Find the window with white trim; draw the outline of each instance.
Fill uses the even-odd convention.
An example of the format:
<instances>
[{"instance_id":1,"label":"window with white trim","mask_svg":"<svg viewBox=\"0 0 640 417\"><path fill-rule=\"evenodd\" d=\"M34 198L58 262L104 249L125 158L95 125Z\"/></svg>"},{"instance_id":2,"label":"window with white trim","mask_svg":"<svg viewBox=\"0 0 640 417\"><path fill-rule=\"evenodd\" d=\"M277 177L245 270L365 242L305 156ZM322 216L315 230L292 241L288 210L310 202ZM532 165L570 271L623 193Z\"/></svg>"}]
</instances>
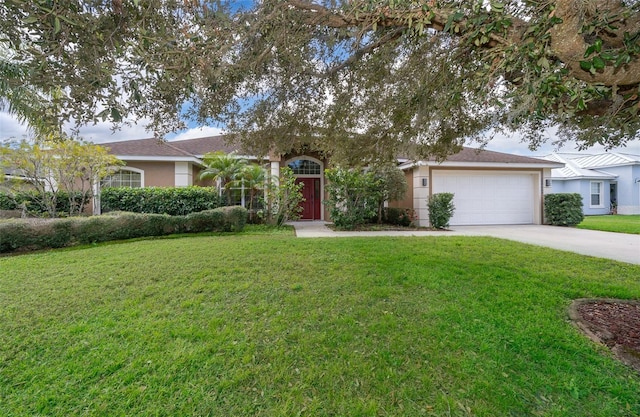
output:
<instances>
[{"instance_id":1,"label":"window with white trim","mask_svg":"<svg viewBox=\"0 0 640 417\"><path fill-rule=\"evenodd\" d=\"M307 159L298 159L289 163L288 167L292 169L294 175L321 175L321 166L317 162Z\"/></svg>"},{"instance_id":2,"label":"window with white trim","mask_svg":"<svg viewBox=\"0 0 640 417\"><path fill-rule=\"evenodd\" d=\"M115 187L119 187L138 188L142 187L142 173L128 170L120 170L104 178L101 184L103 188Z\"/></svg>"},{"instance_id":3,"label":"window with white trim","mask_svg":"<svg viewBox=\"0 0 640 417\"><path fill-rule=\"evenodd\" d=\"M590 207L594 208L603 207L603 192L602 194L603 186L603 182L592 181L590 184Z\"/></svg>"}]
</instances>

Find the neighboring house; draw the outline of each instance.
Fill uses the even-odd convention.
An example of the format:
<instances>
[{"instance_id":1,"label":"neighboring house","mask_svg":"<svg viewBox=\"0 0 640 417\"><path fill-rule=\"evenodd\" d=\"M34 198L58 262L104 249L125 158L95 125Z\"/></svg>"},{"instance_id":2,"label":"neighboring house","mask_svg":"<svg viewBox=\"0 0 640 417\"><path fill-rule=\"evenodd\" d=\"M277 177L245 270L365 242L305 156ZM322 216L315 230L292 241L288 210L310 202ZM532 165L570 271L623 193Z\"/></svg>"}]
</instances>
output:
<instances>
[{"instance_id":1,"label":"neighboring house","mask_svg":"<svg viewBox=\"0 0 640 417\"><path fill-rule=\"evenodd\" d=\"M552 169L552 185L555 193L578 193L582 195L583 201L583 211L585 215L600 215L613 213L624 214L640 214L640 156L612 152L592 155L560 153L555 153L544 157L544 159L565 164L564 168Z\"/></svg>"},{"instance_id":2,"label":"neighboring house","mask_svg":"<svg viewBox=\"0 0 640 417\"><path fill-rule=\"evenodd\" d=\"M451 156L444 162L431 161L402 162L399 166L405 173L409 185L406 197L403 201L390 202L388 206L414 209L420 226L428 226L427 200L430 195L442 192L453 192L456 209L450 225L513 224L543 224L543 195L551 192L550 178L552 169L563 167L562 163L502 153L465 148L460 153ZM108 180L113 185L122 185L134 187L204 185L198 180L204 154L214 151L232 152L238 149L226 144L223 135L182 141L163 142L156 139L147 139L105 143L118 158L126 162L126 166ZM281 167L291 167L300 182L304 183L303 194L304 198L302 218L309 220L329 220L328 212L321 203L326 199L324 170L329 167L329 161L313 152L271 155L263 160L269 164L271 175L279 175ZM257 161L255 157L243 156L250 160Z\"/></svg>"}]
</instances>

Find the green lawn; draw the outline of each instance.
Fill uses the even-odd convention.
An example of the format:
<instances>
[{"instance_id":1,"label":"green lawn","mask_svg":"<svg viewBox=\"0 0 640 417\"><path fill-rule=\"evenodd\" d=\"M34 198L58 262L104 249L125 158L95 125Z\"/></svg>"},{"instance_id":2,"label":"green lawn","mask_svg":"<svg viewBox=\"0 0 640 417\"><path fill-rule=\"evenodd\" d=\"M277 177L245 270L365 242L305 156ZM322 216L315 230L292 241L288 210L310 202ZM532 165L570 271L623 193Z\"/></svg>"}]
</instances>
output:
<instances>
[{"instance_id":1,"label":"green lawn","mask_svg":"<svg viewBox=\"0 0 640 417\"><path fill-rule=\"evenodd\" d=\"M578 228L605 231L635 234L640 234L640 215L604 215L602 216L586 216L582 223L577 226Z\"/></svg>"},{"instance_id":2,"label":"green lawn","mask_svg":"<svg viewBox=\"0 0 640 417\"><path fill-rule=\"evenodd\" d=\"M582 297L640 298L640 266L571 254L497 239L456 237L297 239L288 234L247 234L148 240L0 258L0 416L296 416L636 416L640 414L640 375L614 360L609 352L586 338L568 322L566 310L571 300Z\"/></svg>"}]
</instances>

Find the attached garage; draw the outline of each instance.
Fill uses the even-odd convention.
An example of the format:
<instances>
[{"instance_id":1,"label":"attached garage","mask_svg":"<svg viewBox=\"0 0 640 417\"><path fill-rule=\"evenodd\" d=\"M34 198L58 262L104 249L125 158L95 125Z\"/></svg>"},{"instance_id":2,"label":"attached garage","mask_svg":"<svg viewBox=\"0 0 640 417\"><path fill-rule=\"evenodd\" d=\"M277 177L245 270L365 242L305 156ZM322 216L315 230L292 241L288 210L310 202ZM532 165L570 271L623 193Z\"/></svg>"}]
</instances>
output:
<instances>
[{"instance_id":1,"label":"attached garage","mask_svg":"<svg viewBox=\"0 0 640 417\"><path fill-rule=\"evenodd\" d=\"M455 213L450 221L450 226L529 224L542 224L544 220L543 205L543 195L551 192L551 169L562 165L549 161L527 157L469 148L463 148L462 152L452 155L444 161L432 160L408 161L400 166L412 182L405 205L412 204L419 226L430 226L427 203L430 196L437 193L449 192L454 194Z\"/></svg>"},{"instance_id":2,"label":"attached garage","mask_svg":"<svg viewBox=\"0 0 640 417\"><path fill-rule=\"evenodd\" d=\"M539 201L540 172L448 170L433 170L432 172L432 194L447 192L454 194L455 213L449 224L453 225L529 224L536 223L537 206L535 201Z\"/></svg>"}]
</instances>

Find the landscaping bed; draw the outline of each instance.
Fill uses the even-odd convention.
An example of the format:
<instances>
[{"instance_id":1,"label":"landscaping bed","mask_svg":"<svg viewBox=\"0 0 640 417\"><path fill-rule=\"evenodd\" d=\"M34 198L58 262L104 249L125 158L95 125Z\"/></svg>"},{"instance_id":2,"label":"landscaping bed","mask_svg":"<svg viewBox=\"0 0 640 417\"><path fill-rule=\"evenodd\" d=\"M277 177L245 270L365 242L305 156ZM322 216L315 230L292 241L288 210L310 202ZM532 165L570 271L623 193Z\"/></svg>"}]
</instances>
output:
<instances>
[{"instance_id":1,"label":"landscaping bed","mask_svg":"<svg viewBox=\"0 0 640 417\"><path fill-rule=\"evenodd\" d=\"M585 333L595 341L608 346L617 357L640 372L640 301L605 299L582 299L575 301L570 310L570 315L572 319Z\"/></svg>"}]
</instances>

